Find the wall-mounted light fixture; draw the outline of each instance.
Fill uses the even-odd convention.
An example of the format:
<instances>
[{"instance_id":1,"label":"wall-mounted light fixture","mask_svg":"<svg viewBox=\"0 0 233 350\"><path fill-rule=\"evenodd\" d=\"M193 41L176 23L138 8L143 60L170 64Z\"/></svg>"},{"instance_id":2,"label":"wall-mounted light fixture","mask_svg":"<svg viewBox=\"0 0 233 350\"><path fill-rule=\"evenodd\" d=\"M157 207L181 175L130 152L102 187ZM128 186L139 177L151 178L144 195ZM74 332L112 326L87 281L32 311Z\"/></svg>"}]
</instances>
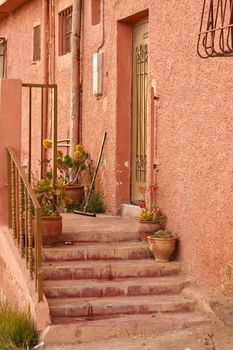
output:
<instances>
[{"instance_id":1,"label":"wall-mounted light fixture","mask_svg":"<svg viewBox=\"0 0 233 350\"><path fill-rule=\"evenodd\" d=\"M103 71L103 54L101 53L95 53L93 56L93 94L96 96L98 96L102 94L102 89Z\"/></svg>"}]
</instances>

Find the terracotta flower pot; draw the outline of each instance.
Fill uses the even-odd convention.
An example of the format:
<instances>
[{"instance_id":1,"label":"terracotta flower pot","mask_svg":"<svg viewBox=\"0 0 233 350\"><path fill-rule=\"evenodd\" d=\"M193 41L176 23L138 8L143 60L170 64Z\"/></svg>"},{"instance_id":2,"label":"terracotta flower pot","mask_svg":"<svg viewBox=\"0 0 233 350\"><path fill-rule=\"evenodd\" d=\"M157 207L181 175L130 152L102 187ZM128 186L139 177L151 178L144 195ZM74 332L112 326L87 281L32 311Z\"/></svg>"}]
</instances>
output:
<instances>
[{"instance_id":1,"label":"terracotta flower pot","mask_svg":"<svg viewBox=\"0 0 233 350\"><path fill-rule=\"evenodd\" d=\"M74 185L68 185L65 189L67 196L74 202L71 204L77 203L81 203L83 201L84 197L84 186Z\"/></svg>"},{"instance_id":2,"label":"terracotta flower pot","mask_svg":"<svg viewBox=\"0 0 233 350\"><path fill-rule=\"evenodd\" d=\"M165 238L156 238L152 236L148 236L149 248L155 258L156 261L161 262L166 262L170 260L175 250L177 237Z\"/></svg>"},{"instance_id":3,"label":"terracotta flower pot","mask_svg":"<svg viewBox=\"0 0 233 350\"><path fill-rule=\"evenodd\" d=\"M62 233L62 216L43 216L41 217L42 245L45 246L51 246L55 244L59 239ZM32 221L33 227L33 232L34 230L34 216Z\"/></svg>"},{"instance_id":4,"label":"terracotta flower pot","mask_svg":"<svg viewBox=\"0 0 233 350\"><path fill-rule=\"evenodd\" d=\"M148 242L147 237L153 233L161 229L161 225L160 224L156 222L140 221L138 227L138 232L142 241L147 242Z\"/></svg>"}]
</instances>

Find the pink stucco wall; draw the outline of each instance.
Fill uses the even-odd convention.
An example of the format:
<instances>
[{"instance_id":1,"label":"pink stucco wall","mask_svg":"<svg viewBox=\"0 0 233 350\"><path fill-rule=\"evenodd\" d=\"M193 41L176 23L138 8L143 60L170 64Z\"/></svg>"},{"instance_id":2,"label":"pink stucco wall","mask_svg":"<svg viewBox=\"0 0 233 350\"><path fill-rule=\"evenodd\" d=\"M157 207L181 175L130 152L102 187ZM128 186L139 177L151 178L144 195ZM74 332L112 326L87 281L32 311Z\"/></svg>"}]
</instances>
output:
<instances>
[{"instance_id":1,"label":"pink stucco wall","mask_svg":"<svg viewBox=\"0 0 233 350\"><path fill-rule=\"evenodd\" d=\"M21 80L8 80L4 79L0 81L0 167L1 171L0 182L0 224L8 224L8 186L7 188L8 180L7 157L7 152L6 147L9 146L13 147L17 156L20 157L21 143L21 115L22 97ZM13 102L12 96L14 96L14 100Z\"/></svg>"},{"instance_id":2,"label":"pink stucco wall","mask_svg":"<svg viewBox=\"0 0 233 350\"><path fill-rule=\"evenodd\" d=\"M85 1L82 47L82 66L83 86L82 109L82 141L95 161L103 133L107 131L107 141L98 179L98 187L103 193L110 212L116 213L122 200L129 203L129 176L130 156L126 129L130 122L130 101L127 97L131 82L129 75L128 85L124 91L120 88L124 74L119 72L129 65L128 48L119 42L119 32L122 28L121 24L125 19L128 27L137 19L132 15L149 10L149 82L148 105L148 148L154 154L149 154L148 170L150 182L155 177L159 187L159 203L166 212L168 217L167 227L178 234L180 239L179 256L186 270L195 278L201 286L211 289L223 289L231 293L233 280L233 254L230 248L233 242L232 225L233 179L232 156L233 148L232 141L233 133L231 112L233 105L232 99L233 83L231 72L233 58L224 58L201 60L196 53L197 35L199 29L202 0L177 2L173 1L132 0L126 1L105 0L104 18L96 25L92 25L91 1ZM33 0L0 24L0 36L9 36L8 67L8 75L32 82L39 82L42 77L40 63L33 65L31 61L32 29L33 23L40 21L40 0ZM58 84L59 100L59 137L66 137L69 129L70 83L70 54L58 57L57 52L57 16L56 19L56 47L55 80ZM99 98L95 98L92 93L92 55L98 50L104 54L103 73L103 95ZM56 12L68 6L72 0L55 1ZM155 82L159 100L153 103L150 91ZM157 163L158 173L153 173L152 163ZM125 54L125 66L119 66L119 60L124 60ZM103 20L105 30L103 36Z\"/></svg>"},{"instance_id":3,"label":"pink stucco wall","mask_svg":"<svg viewBox=\"0 0 233 350\"><path fill-rule=\"evenodd\" d=\"M17 247L15 244L12 233L7 227L0 224L0 263L1 273L0 280L1 278L0 291L0 301L5 299L12 304L16 305L17 302L19 308L26 311L30 310L31 315L35 321L38 330L41 331L51 323L48 304L45 298L40 302L38 302L38 296L35 290L34 281L30 279L25 263L25 260L19 256Z\"/></svg>"},{"instance_id":4,"label":"pink stucco wall","mask_svg":"<svg viewBox=\"0 0 233 350\"><path fill-rule=\"evenodd\" d=\"M233 240L232 229L232 201L233 197L232 176L232 161L231 156L233 149L230 141L233 135L231 116L232 104L231 92L233 80L230 74L233 62L230 58L201 60L196 53L196 47L202 1L195 2L185 1L179 4L169 1L160 2L148 1L114 1L106 1L105 22L105 42L102 50L104 54L104 90L102 98L97 100L91 95L91 55L96 51L102 40L102 22L97 26L91 26L91 16L86 15L84 29L84 41L89 44L84 47L83 137L84 143L89 144L92 154L95 154L96 144L91 142L94 134L97 141L105 128L108 132L108 140L105 155L105 193L109 205L114 208L116 187L124 185L116 182L116 159L113 150L117 148L116 130L117 118L117 39L117 21L149 8L149 86L155 78L159 99L154 108L156 124L156 151L158 167L157 180L160 189L159 202L168 215L168 228L180 236L180 256L185 268L201 285L211 289L222 288L229 290L232 283L232 274L233 254L230 248ZM85 14L90 12L89 5L86 1ZM126 156L122 161L122 167L129 160ZM123 138L117 142L126 143ZM150 124L147 131L150 133Z\"/></svg>"},{"instance_id":5,"label":"pink stucco wall","mask_svg":"<svg viewBox=\"0 0 233 350\"><path fill-rule=\"evenodd\" d=\"M16 78L21 79L23 83L43 83L43 73L42 60L33 62L33 27L42 24L42 13L41 0L34 0L28 2L23 6L0 21L0 36L7 38L7 78ZM70 84L70 54L62 56L58 56L58 15L55 19L56 28L55 43L55 54L56 60L54 66L54 81L50 80L50 84L56 82L58 85L58 92L59 96L58 105L58 121L59 129L58 138L66 138L69 134L69 128ZM33 106L32 110L33 116L33 123L32 128L34 156L33 161L34 165L38 164L38 160L40 156L39 147L39 140L36 136L40 127L39 121L41 112L40 107L41 100L40 97L40 90L34 89L32 97L33 101ZM29 96L28 89L24 88L23 93L22 134L22 162L27 166L28 142L28 104ZM55 9L56 13L70 6L72 2L71 0L60 0L55 2ZM51 138L51 128L49 128L50 136Z\"/></svg>"}]
</instances>

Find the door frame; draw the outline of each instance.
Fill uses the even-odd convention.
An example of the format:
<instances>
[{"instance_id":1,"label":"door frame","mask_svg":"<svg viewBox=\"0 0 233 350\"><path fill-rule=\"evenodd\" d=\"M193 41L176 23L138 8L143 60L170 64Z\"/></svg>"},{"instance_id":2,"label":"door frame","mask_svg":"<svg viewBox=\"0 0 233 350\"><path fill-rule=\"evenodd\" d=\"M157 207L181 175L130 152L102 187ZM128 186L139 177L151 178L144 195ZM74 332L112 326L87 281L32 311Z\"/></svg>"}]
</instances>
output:
<instances>
[{"instance_id":1,"label":"door frame","mask_svg":"<svg viewBox=\"0 0 233 350\"><path fill-rule=\"evenodd\" d=\"M149 23L149 10L145 8L145 10L120 20L117 23L117 50L116 54L117 64L117 76L116 99L116 104L117 108L116 115L116 166L115 170L116 178L116 190L115 194L117 211L119 211L121 204L131 204L131 125L132 105L131 107L132 99L132 56L133 34L133 26L139 22L148 21Z\"/></svg>"}]
</instances>

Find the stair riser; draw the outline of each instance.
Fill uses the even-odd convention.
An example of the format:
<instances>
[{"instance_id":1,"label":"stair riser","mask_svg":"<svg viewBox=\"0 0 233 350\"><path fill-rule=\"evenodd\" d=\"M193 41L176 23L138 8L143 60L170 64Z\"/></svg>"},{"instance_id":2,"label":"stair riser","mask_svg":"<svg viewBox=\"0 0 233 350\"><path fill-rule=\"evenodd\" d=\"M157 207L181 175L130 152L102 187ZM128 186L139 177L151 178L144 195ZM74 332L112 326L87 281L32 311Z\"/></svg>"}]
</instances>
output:
<instances>
[{"instance_id":1,"label":"stair riser","mask_svg":"<svg viewBox=\"0 0 233 350\"><path fill-rule=\"evenodd\" d=\"M64 261L101 260L109 260L120 259L124 260L133 259L141 259L150 258L151 254L149 250L147 245L144 247L136 248L132 247L122 248L114 248L109 247L106 249L91 249L85 248L87 249L80 249L77 245L77 248L73 249L55 249L57 248L49 249L43 249L43 261Z\"/></svg>"},{"instance_id":2,"label":"stair riser","mask_svg":"<svg viewBox=\"0 0 233 350\"><path fill-rule=\"evenodd\" d=\"M180 271L179 267L175 266L159 267L159 265L154 265L149 267L145 267L139 264L138 266L117 267L111 266L98 267L98 266L91 268L86 268L81 269L77 268L63 268L58 269L52 268L44 268L44 279L47 280L49 279L54 280L65 280L96 279L104 279L111 280L116 278L139 277L152 277L169 276L174 275L179 273ZM78 261L77 264L78 267Z\"/></svg>"},{"instance_id":3,"label":"stair riser","mask_svg":"<svg viewBox=\"0 0 233 350\"><path fill-rule=\"evenodd\" d=\"M97 287L88 287L84 288L80 287L74 288L45 288L45 293L46 297L51 298L67 298L78 297L82 298L89 297L102 297L125 296L138 296L149 295L176 294L180 293L181 289L182 289L182 285L155 286L139 286L129 286L124 288L118 287L103 287L105 288Z\"/></svg>"},{"instance_id":4,"label":"stair riser","mask_svg":"<svg viewBox=\"0 0 233 350\"><path fill-rule=\"evenodd\" d=\"M58 240L63 243L67 241L78 242L91 242L96 243L94 242L105 243L121 242L134 241L140 241L140 238L137 232L115 232L117 233L112 232L108 233L102 232L103 233L85 232L80 232L76 233L67 233L61 236L62 237Z\"/></svg>"},{"instance_id":5,"label":"stair riser","mask_svg":"<svg viewBox=\"0 0 233 350\"><path fill-rule=\"evenodd\" d=\"M177 312L189 312L194 310L194 303L188 301L181 303L171 303L157 304L155 303L150 305L146 304L138 305L113 305L104 307L102 306L88 304L84 304L72 306L63 306L58 307L52 306L51 305L50 310L52 317L82 317L86 318L97 317L103 317L120 315L141 314L150 314L162 312L170 313Z\"/></svg>"}]
</instances>

